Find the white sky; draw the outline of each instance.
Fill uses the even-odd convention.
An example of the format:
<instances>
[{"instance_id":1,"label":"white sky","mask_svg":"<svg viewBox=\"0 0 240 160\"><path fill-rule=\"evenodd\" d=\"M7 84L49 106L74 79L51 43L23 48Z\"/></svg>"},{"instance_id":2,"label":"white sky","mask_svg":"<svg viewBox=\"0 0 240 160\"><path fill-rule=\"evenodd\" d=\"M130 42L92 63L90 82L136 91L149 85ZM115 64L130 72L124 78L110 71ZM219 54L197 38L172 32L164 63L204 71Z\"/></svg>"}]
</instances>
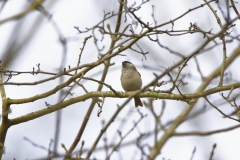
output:
<instances>
[{"instance_id":1,"label":"white sky","mask_svg":"<svg viewBox=\"0 0 240 160\"><path fill-rule=\"evenodd\" d=\"M40 15L38 11L34 11L21 20L22 24L17 21L11 21L4 24L0 25L0 59L2 59L4 51L9 43L11 36L16 36L17 43L21 42L33 30L34 37L27 43L19 53L20 56L10 63L7 69L19 71L31 71L39 62L41 65L41 70L51 72L58 72L61 64L62 56L62 47L58 39L58 35L47 19ZM118 2L113 0L90 0L86 1L72 0L62 0L60 1L47 1L44 5L47 11L51 13L55 22L57 23L61 31L65 37L70 39L67 46L67 55L65 67L76 65L82 43L85 37L91 35L91 31L85 34L78 34L74 26L78 26L81 29L95 25L103 16L103 10L117 12L118 8ZM194 160L208 159L213 144L217 142L217 147L214 154L214 159L219 160L223 160L227 159L236 160L240 159L239 152L239 147L240 141L239 137L240 129L229 132L206 137L176 137L172 138L166 143L157 159L185 160L190 159L194 145L197 149L194 156ZM37 119L11 127L8 132L5 144L6 153L2 159L36 159L46 157L47 152L35 147L23 139L25 137L42 146L48 147L50 140L54 138L55 120L55 112ZM162 49L156 44L145 39L138 42L140 46L150 53L147 57L147 60L142 60L142 56L129 50L123 52L128 56L119 56L115 57L110 61L115 63L106 79L106 83L111 85L116 91L123 91L119 80L121 72L121 62L126 60L135 63L143 79L143 85L148 84L154 77L152 73L141 66L144 64L150 66L157 67L162 66L166 68L178 61L177 57ZM176 1L160 0L152 0L141 8L138 14L144 21L152 23L151 12L152 14L151 5L156 5L156 16L159 24L170 20L185 12L190 8L200 5L204 1L180 0ZM72 105L62 110L62 122L60 134L60 143L64 143L68 149L75 138L91 100L86 101ZM118 105L122 104L125 99L113 98L106 98L101 117L97 117L98 106L96 106L93 112L88 125L82 137L85 141L85 149L91 147L101 128L101 120L108 120L115 111ZM221 115L215 110L211 109L210 111L203 115L180 126L176 131L208 131L236 125L236 122L228 119L223 119ZM178 30L185 29L189 27L190 22L196 22L199 27L204 30L208 30L213 29L212 33L217 33L220 29L208 7L204 7L191 13L175 23L174 29ZM160 40L164 45L187 55L203 42L202 35L174 36L160 35ZM34 86L5 86L7 97L12 98L24 98L45 92L55 87L59 83L58 79L47 83ZM58 102L58 93L49 98L22 105L11 105L12 112L9 116L10 119L35 111L46 108L45 103L54 104ZM205 76L211 73L216 67L220 65L222 57L222 47L218 47L209 53L198 56L199 62L201 62L201 68ZM184 70L185 73L190 73L197 79L191 78L186 79L189 85L181 88L184 93L193 93L200 83L200 77L197 71L194 60L190 60L188 66ZM141 133L152 131L154 126L152 117L147 108L140 108L141 112L149 115L139 125L124 141L125 142L136 138L139 134L139 129ZM0 20L16 14L24 10L28 3L24 0L9 0L0 15ZM173 119L180 113L186 104L182 102L167 101L166 110L162 119L163 124ZM97 60L97 52L92 39L88 41L82 57L82 63L89 63ZM117 119L123 118L131 108L134 112L131 118L122 130L123 135L133 126L132 120L137 121L139 117L131 101L120 114ZM14 82L33 82L47 77L42 75L33 76L25 75L21 75L10 79ZM107 132L108 142L118 142L119 137L115 135L119 125L119 121L117 120L110 127ZM123 159L130 159L137 149L131 146L119 150ZM239 63L239 57L227 71L231 71L232 75L235 80L239 81L240 77L238 73ZM103 65L88 73L87 76L95 75L93 78L100 79L101 72ZM84 83L85 87L90 91L96 90L98 84L92 83ZM105 151L93 153L92 158L105 159ZM227 46L227 54L229 55L235 48L239 44L235 42ZM79 88L74 88L74 97L82 95L84 92ZM104 41L100 45L106 45L105 52L109 47L109 37L105 36ZM223 109L226 113L230 113L233 109L229 106L225 105ZM194 110L203 106L203 100L200 99ZM236 22L235 33L239 33L239 22ZM112 159L121 159L117 152L112 157ZM152 138L144 141L152 145L154 140ZM64 151L59 143L58 152L63 154ZM108 21L113 29L115 19ZM159 100L154 102L157 106L161 106L162 101ZM161 28L170 30L172 26L168 25ZM140 153L138 150L136 159L140 159ZM19 33L15 33L17 24L19 28ZM103 140L101 140L98 146L103 146ZM168 85L160 89L168 89ZM240 11L239 2L236 5ZM232 18L236 15L231 12ZM104 86L104 91L109 91ZM129 0L129 5L133 2ZM161 73L159 70L154 72ZM139 31L138 27L135 32ZM80 148L79 144L76 149ZM218 9L215 4L215 9Z\"/></svg>"}]
</instances>

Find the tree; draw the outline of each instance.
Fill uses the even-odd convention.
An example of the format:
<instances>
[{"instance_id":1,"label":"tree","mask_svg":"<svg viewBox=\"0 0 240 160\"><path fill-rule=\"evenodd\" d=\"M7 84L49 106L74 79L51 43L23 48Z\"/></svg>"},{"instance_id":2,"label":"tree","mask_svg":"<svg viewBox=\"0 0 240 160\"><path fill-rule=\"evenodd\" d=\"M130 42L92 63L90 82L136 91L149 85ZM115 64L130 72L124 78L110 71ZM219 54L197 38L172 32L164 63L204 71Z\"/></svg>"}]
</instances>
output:
<instances>
[{"instance_id":1,"label":"tree","mask_svg":"<svg viewBox=\"0 0 240 160\"><path fill-rule=\"evenodd\" d=\"M34 158L51 159L56 158L75 159L88 158L105 159L157 159L157 157L174 159L177 157L181 159L213 159L213 157L227 157L233 159L237 157L234 151L237 137L229 136L229 132L239 128L239 119L227 113L233 111L238 114L239 108L239 94L238 57L240 53L238 27L240 16L238 12L237 3L232 0L221 1L215 0L203 1L153 2L149 0L137 1L93 1L64 4L64 2L46 2L39 0L30 2L24 10L6 17L7 11L15 2L1 1L1 11L2 17L0 23L3 33L10 30L10 26L15 26L10 37L6 32L5 37L9 37L1 55L1 84L0 89L2 101L2 108L0 132L0 154L2 158ZM123 92L120 84L121 62L126 60L134 63L142 75L143 85L142 89L135 92ZM141 97L145 107L133 108L133 96ZM221 148L232 152L214 153L219 142ZM211 143L210 135L217 137L220 132L222 137L214 139L217 143ZM68 5L72 7L70 16L65 18ZM68 23L72 13L77 18L73 20L75 25ZM198 137L194 138L195 142L190 144L191 136L204 136L204 140ZM50 26L54 29L54 34L43 30ZM63 33L65 26L74 33ZM54 38L58 38L58 43L51 46ZM51 9L54 5L57 9L55 14ZM19 141L20 137L24 137L25 142ZM228 138L228 142L224 143L224 137ZM229 141L233 141L232 145L226 145ZM212 144L212 150L207 142ZM74 13L75 9L81 14ZM75 49L80 47L80 52ZM18 148L24 143L24 147ZM37 65L30 69L33 64ZM83 18L79 21L79 16Z\"/></svg>"}]
</instances>

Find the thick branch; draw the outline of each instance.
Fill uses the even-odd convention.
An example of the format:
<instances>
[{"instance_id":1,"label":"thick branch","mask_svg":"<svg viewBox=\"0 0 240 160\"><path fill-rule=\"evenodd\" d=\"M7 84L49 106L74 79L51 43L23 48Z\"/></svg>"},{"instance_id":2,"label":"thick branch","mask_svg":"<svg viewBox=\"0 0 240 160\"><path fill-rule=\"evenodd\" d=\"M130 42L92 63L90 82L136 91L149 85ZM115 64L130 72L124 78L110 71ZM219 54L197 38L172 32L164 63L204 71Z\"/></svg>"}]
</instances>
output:
<instances>
[{"instance_id":1,"label":"thick branch","mask_svg":"<svg viewBox=\"0 0 240 160\"><path fill-rule=\"evenodd\" d=\"M51 113L55 111L66 107L73 104L80 102L82 102L95 97L102 97L123 98L127 98L133 94L135 92L118 92L118 97L114 92L110 91L97 91L93 92L90 92L78 97L73 98L62 102L62 103L54 105L48 108L43 109L35 112L30 113L20 117L12 119L10 122L11 125L14 125L38 118L44 115ZM193 93L191 94L168 94L152 92L148 91L141 93L138 94L137 97L152 98L164 99L179 100L184 100L205 97L209 95L223 91L239 88L240 88L240 82L238 83L232 84L230 85L213 88L205 91ZM11 101L12 104L19 104L17 99L16 101Z\"/></svg>"}]
</instances>

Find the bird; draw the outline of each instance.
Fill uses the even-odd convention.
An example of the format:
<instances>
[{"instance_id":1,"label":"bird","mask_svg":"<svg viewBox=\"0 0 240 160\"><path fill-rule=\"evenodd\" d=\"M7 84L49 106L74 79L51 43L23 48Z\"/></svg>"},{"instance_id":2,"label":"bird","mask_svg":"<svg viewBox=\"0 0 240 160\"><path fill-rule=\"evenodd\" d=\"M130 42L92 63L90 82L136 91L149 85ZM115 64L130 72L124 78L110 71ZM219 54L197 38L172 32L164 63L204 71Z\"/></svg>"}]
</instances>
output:
<instances>
[{"instance_id":1,"label":"bird","mask_svg":"<svg viewBox=\"0 0 240 160\"><path fill-rule=\"evenodd\" d=\"M120 78L122 87L124 90L125 91L133 91L140 90L142 86L142 81L140 73L137 70L135 66L135 65L128 61L123 61L122 64L122 69L121 76ZM143 105L139 97L134 97L135 105L135 107L142 106L144 106Z\"/></svg>"}]
</instances>

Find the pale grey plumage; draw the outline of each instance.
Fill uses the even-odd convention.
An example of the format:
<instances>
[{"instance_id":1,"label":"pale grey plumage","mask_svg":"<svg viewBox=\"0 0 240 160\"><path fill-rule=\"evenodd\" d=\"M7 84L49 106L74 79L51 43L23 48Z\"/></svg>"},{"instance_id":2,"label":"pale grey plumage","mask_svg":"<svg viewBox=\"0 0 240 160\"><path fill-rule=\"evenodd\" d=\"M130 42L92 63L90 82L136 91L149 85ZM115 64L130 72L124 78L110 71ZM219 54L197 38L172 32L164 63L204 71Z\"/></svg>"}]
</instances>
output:
<instances>
[{"instance_id":1,"label":"pale grey plumage","mask_svg":"<svg viewBox=\"0 0 240 160\"><path fill-rule=\"evenodd\" d=\"M140 74L136 69L136 68L131 62L125 61L123 62L122 63L122 68L121 81L122 86L125 91L135 91L141 89L142 83L141 75ZM140 98L136 97L134 97L135 103L135 107L142 106L143 106L142 102L141 102Z\"/></svg>"}]
</instances>

